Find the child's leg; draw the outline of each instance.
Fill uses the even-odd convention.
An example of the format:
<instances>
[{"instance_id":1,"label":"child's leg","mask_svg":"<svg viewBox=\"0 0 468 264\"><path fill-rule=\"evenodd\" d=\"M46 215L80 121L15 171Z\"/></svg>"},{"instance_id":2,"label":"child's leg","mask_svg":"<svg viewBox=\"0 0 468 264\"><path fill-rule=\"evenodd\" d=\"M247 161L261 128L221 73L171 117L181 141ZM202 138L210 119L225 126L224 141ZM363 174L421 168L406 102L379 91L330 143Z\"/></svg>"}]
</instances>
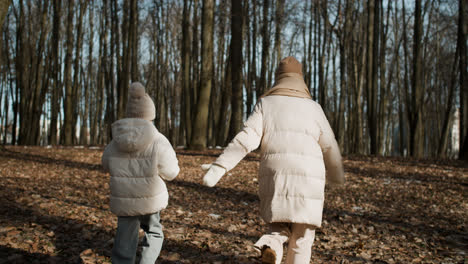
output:
<instances>
[{"instance_id":1,"label":"child's leg","mask_svg":"<svg viewBox=\"0 0 468 264\"><path fill-rule=\"evenodd\" d=\"M289 239L288 248L286 259L286 264L291 264L295 263L297 264L310 263L311 253L311 248L314 241L315 235L315 227L310 225L302 224L292 224L292 233Z\"/></svg>"},{"instance_id":2,"label":"child's leg","mask_svg":"<svg viewBox=\"0 0 468 264\"><path fill-rule=\"evenodd\" d=\"M160 253L164 238L162 229L162 225L160 223L160 216L159 212L153 214L141 216L140 215L141 227L145 232L145 236L142 242L142 253L141 257L140 264L144 264L149 263L154 264Z\"/></svg>"},{"instance_id":3,"label":"child's leg","mask_svg":"<svg viewBox=\"0 0 468 264\"><path fill-rule=\"evenodd\" d=\"M111 259L113 264L134 263L135 261L135 257L138 244L138 240L139 222L138 217L118 217L118 224L113 246Z\"/></svg>"},{"instance_id":4,"label":"child's leg","mask_svg":"<svg viewBox=\"0 0 468 264\"><path fill-rule=\"evenodd\" d=\"M277 264L281 263L281 261L283 254L283 244L287 241L290 234L289 223L271 223L269 232L261 237L255 244L256 249L261 250L265 246L267 246L274 250L276 254L276 262Z\"/></svg>"}]
</instances>

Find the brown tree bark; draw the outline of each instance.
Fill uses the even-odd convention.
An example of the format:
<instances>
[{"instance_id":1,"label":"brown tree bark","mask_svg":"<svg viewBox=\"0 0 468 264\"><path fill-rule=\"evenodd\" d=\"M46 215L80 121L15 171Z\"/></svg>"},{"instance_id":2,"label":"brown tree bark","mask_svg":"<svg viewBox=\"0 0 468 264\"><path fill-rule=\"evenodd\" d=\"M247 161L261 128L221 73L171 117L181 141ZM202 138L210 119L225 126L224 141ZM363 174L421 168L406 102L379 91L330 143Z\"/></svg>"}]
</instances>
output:
<instances>
[{"instance_id":1,"label":"brown tree bark","mask_svg":"<svg viewBox=\"0 0 468 264\"><path fill-rule=\"evenodd\" d=\"M267 89L266 85L266 77L268 64L269 50L270 45L269 24L269 6L270 0L263 0L263 10L262 35L262 50L261 67L260 78L257 93L257 97L261 96Z\"/></svg>"},{"instance_id":2,"label":"brown tree bark","mask_svg":"<svg viewBox=\"0 0 468 264\"><path fill-rule=\"evenodd\" d=\"M453 112L452 113L453 98L454 98L457 70L457 66L459 66L459 47L457 42L457 49L456 47L455 57L453 62L451 71L452 75L450 79L450 84L448 88L448 94L444 116L439 143L437 151L437 156L445 158L447 153L447 143L449 132L449 126Z\"/></svg>"},{"instance_id":3,"label":"brown tree bark","mask_svg":"<svg viewBox=\"0 0 468 264\"><path fill-rule=\"evenodd\" d=\"M5 18L8 12L8 10L12 2L12 0L1 0L0 3L0 25L3 25L5 20Z\"/></svg>"},{"instance_id":4,"label":"brown tree bark","mask_svg":"<svg viewBox=\"0 0 468 264\"><path fill-rule=\"evenodd\" d=\"M192 27L192 43L191 64L191 84L192 88L190 89L191 95L191 119L194 120L197 112L198 93L199 93L201 83L200 82L200 56L201 58L200 49L200 33L199 29L200 20L200 16L198 12L201 0L194 1ZM192 121L192 131L194 125Z\"/></svg>"},{"instance_id":5,"label":"brown tree bark","mask_svg":"<svg viewBox=\"0 0 468 264\"><path fill-rule=\"evenodd\" d=\"M51 57L52 65L51 69L52 73L52 85L51 108L51 119L49 131L49 142L52 146L57 144L57 131L58 122L57 122L59 110L60 100L61 95L60 90L60 85L59 74L60 70L59 55L60 30L61 12L61 0L54 0L52 5L53 5L52 42L52 48Z\"/></svg>"},{"instance_id":6,"label":"brown tree bark","mask_svg":"<svg viewBox=\"0 0 468 264\"><path fill-rule=\"evenodd\" d=\"M82 99L82 93L80 88L82 84L80 80L82 63L81 62L81 52L83 48L83 18L89 1L80 1L79 14L77 20L76 30L75 53L74 63L73 67L74 71L73 76L73 102L74 102L72 131L77 131L76 124L77 126L78 116L80 111L80 107ZM73 142L73 144L80 143L78 142ZM77 138L74 135L73 139ZM82 120L79 121L82 123Z\"/></svg>"},{"instance_id":7,"label":"brown tree bark","mask_svg":"<svg viewBox=\"0 0 468 264\"><path fill-rule=\"evenodd\" d=\"M88 14L89 20L89 33L88 52L88 56L87 75L85 79L85 83L83 86L84 91L83 92L84 100L82 110L80 117L81 118L80 137L80 145L89 145L88 136L90 132L88 122L89 109L90 99L89 101L90 90L92 86L92 82L91 77L93 74L93 64L94 26L94 6L89 4L89 10Z\"/></svg>"},{"instance_id":8,"label":"brown tree bark","mask_svg":"<svg viewBox=\"0 0 468 264\"><path fill-rule=\"evenodd\" d=\"M121 43L122 57L120 61L120 65L116 67L120 68L118 75L117 105L117 119L121 119L125 117L126 106L128 93L128 88L130 81L130 68L131 70L130 62L130 58L132 50L130 49L131 37L129 37L129 26L131 22L129 17L130 3L133 0L123 0L123 11L121 29ZM119 12L116 9L115 12ZM117 16L117 13L114 15Z\"/></svg>"},{"instance_id":9,"label":"brown tree bark","mask_svg":"<svg viewBox=\"0 0 468 264\"><path fill-rule=\"evenodd\" d=\"M31 44L35 41L30 37L31 27L32 23L28 23L27 11L32 12L30 6L29 2L25 3L29 6L25 7L23 1L19 1L19 9L17 17L16 52L17 55L15 59L16 73L16 87L19 91L19 97L17 97L19 114L19 131L18 144L23 145L29 144L30 134L33 128L32 125L32 114L34 103L35 86L31 87L31 79L34 79L35 63L38 59L31 47L35 44Z\"/></svg>"},{"instance_id":10,"label":"brown tree bark","mask_svg":"<svg viewBox=\"0 0 468 264\"><path fill-rule=\"evenodd\" d=\"M8 13L9 8L11 4L12 0L0 0L0 28L2 28L6 17ZM0 63L3 63L3 51L4 50L0 49ZM2 44L3 38L0 38L0 47L2 47Z\"/></svg>"},{"instance_id":11,"label":"brown tree bark","mask_svg":"<svg viewBox=\"0 0 468 264\"><path fill-rule=\"evenodd\" d=\"M378 3L376 4L375 0L369 0L367 10L368 17L367 22L366 67L366 83L367 113L368 119L367 117L370 139L370 153L374 155L378 154L377 133L377 96L378 92L377 79L377 69L378 65L377 63L378 35L379 22L378 13Z\"/></svg>"},{"instance_id":12,"label":"brown tree bark","mask_svg":"<svg viewBox=\"0 0 468 264\"><path fill-rule=\"evenodd\" d=\"M275 19L275 25L274 44L274 48L276 60L275 64L278 65L282 57L281 44L281 39L282 29L284 17L284 4L285 0L276 0Z\"/></svg>"},{"instance_id":13,"label":"brown tree bark","mask_svg":"<svg viewBox=\"0 0 468 264\"><path fill-rule=\"evenodd\" d=\"M200 94L198 99L196 115L195 117L193 131L190 147L192 149L205 149L207 145L208 110L212 83L213 61L213 24L214 2L213 0L204 0L203 3L202 30L202 66Z\"/></svg>"},{"instance_id":14,"label":"brown tree bark","mask_svg":"<svg viewBox=\"0 0 468 264\"><path fill-rule=\"evenodd\" d=\"M35 145L39 144L40 130L40 118L45 97L46 91L43 83L46 72L44 60L46 47L45 42L48 33L47 20L48 4L46 3L33 8L31 2L27 2L26 8L20 0L20 10L17 34L16 69L16 81L17 87L20 91L19 106L20 123L19 132L19 144L28 145Z\"/></svg>"},{"instance_id":15,"label":"brown tree bark","mask_svg":"<svg viewBox=\"0 0 468 264\"><path fill-rule=\"evenodd\" d=\"M468 88L467 55L467 45L466 45L468 29L466 16L468 7L466 1L460 0L459 3L458 33L457 45L459 46L459 57L460 79L460 134L459 132L460 140L460 144L459 159L468 160Z\"/></svg>"},{"instance_id":16,"label":"brown tree bark","mask_svg":"<svg viewBox=\"0 0 468 264\"><path fill-rule=\"evenodd\" d=\"M64 123L63 127L61 131L61 141L63 145L72 145L73 143L74 132L73 129L73 108L74 104L73 99L73 92L71 71L72 67L73 38L74 34L73 29L74 5L75 0L70 0L68 3L68 11L66 33L67 38L66 41L66 52L64 64L64 85L65 89L64 106L63 113L64 111Z\"/></svg>"},{"instance_id":17,"label":"brown tree bark","mask_svg":"<svg viewBox=\"0 0 468 264\"><path fill-rule=\"evenodd\" d=\"M140 81L140 74L138 68L138 63L139 55L138 51L139 29L139 23L138 0L131 0L130 3L129 26L129 31L128 38L129 36L128 44L130 51L130 56L131 78L131 82Z\"/></svg>"},{"instance_id":18,"label":"brown tree bark","mask_svg":"<svg viewBox=\"0 0 468 264\"><path fill-rule=\"evenodd\" d=\"M343 27L340 31L339 38L340 74L340 96L338 109L338 118L336 131L339 145L341 150L345 151L345 111L345 103L346 105L345 97L347 93L347 88L348 88L346 83L347 79L347 60L347 55L346 51L349 50L349 43L351 32L352 21L351 12L351 6L350 1L346 0L345 2L344 19L344 23Z\"/></svg>"},{"instance_id":19,"label":"brown tree bark","mask_svg":"<svg viewBox=\"0 0 468 264\"><path fill-rule=\"evenodd\" d=\"M409 112L408 110L410 125L410 152L411 156L419 158L424 156L424 144L422 117L423 95L424 90L422 80L422 54L421 41L422 33L421 0L415 0L415 18L413 38L413 56L412 65L411 88L411 102L409 106Z\"/></svg>"},{"instance_id":20,"label":"brown tree bark","mask_svg":"<svg viewBox=\"0 0 468 264\"><path fill-rule=\"evenodd\" d=\"M243 21L242 2L237 0L231 0L231 31L232 33L230 49L231 56L232 98L232 112L229 129L228 140L229 141L241 130L243 118L243 98L242 75L242 65L243 31Z\"/></svg>"},{"instance_id":21,"label":"brown tree bark","mask_svg":"<svg viewBox=\"0 0 468 264\"><path fill-rule=\"evenodd\" d=\"M183 98L183 102L181 102L181 106L183 112L186 144L189 145L191 137L192 132L191 113L191 104L190 79L190 46L189 23L189 15L190 13L189 0L184 0L183 8L182 27L182 67L182 76L183 96L180 97Z\"/></svg>"}]
</instances>

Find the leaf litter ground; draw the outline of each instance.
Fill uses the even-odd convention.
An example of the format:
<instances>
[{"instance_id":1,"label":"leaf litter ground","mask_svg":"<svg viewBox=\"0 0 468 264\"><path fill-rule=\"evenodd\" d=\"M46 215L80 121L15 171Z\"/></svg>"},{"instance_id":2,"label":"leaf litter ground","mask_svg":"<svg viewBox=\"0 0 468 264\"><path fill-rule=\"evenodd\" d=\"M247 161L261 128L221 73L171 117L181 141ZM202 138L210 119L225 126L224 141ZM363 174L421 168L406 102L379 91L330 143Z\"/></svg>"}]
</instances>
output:
<instances>
[{"instance_id":1,"label":"leaf litter ground","mask_svg":"<svg viewBox=\"0 0 468 264\"><path fill-rule=\"evenodd\" d=\"M311 263L467 263L468 241L467 221L468 217L468 167L466 163L446 160L414 160L410 159L353 156L344 158L347 183L342 187L327 190L322 228L317 230L316 240L313 246ZM103 148L27 147L6 147L0 148L0 263L110 263L110 256L117 219L109 210L109 175L102 172L100 163ZM258 256L252 246L267 228L258 215L257 174L259 156L255 153L249 155L214 188L201 186L202 175L201 164L213 162L220 153L219 149L201 152L177 150L181 171L176 180L167 183L170 196L169 206L161 214L165 237L163 249L157 263L259 263Z\"/></svg>"}]
</instances>

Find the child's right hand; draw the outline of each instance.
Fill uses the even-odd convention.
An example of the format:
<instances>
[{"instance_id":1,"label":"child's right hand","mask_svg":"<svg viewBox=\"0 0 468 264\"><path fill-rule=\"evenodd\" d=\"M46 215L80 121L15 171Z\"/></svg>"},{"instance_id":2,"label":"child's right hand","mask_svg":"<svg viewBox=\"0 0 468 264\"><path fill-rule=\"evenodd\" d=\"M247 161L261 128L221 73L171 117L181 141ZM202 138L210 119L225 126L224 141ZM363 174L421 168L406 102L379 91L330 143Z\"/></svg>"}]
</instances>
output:
<instances>
[{"instance_id":1,"label":"child's right hand","mask_svg":"<svg viewBox=\"0 0 468 264\"><path fill-rule=\"evenodd\" d=\"M226 172L226 169L218 165L214 164L204 164L202 165L201 166L202 170L207 171L207 172L203 178L203 185L210 187L212 187L216 185L216 184Z\"/></svg>"}]
</instances>

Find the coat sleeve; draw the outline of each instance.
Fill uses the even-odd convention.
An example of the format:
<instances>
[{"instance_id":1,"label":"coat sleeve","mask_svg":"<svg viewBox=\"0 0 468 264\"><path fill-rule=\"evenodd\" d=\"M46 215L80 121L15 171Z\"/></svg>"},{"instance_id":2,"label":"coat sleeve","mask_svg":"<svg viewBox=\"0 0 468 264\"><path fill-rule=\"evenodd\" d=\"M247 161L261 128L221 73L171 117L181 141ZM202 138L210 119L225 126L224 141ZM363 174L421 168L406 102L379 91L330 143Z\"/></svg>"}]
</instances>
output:
<instances>
[{"instance_id":1,"label":"coat sleeve","mask_svg":"<svg viewBox=\"0 0 468 264\"><path fill-rule=\"evenodd\" d=\"M339 147L336 140L332 129L321 107L318 106L319 115L320 115L319 122L321 131L319 140L319 144L322 150L325 165L326 169L326 177L328 182L332 184L344 184L344 172L342 163L342 159Z\"/></svg>"},{"instance_id":2,"label":"coat sleeve","mask_svg":"<svg viewBox=\"0 0 468 264\"><path fill-rule=\"evenodd\" d=\"M157 148L156 155L156 162L159 176L165 180L170 181L174 179L178 175L179 171L178 161L175 152L167 138L160 133L156 139L155 146Z\"/></svg>"},{"instance_id":3,"label":"coat sleeve","mask_svg":"<svg viewBox=\"0 0 468 264\"><path fill-rule=\"evenodd\" d=\"M223 152L213 164L219 165L227 170L225 171L229 171L233 168L250 152L254 150L259 147L262 139L263 131L263 119L262 106L260 101L255 107L252 113L249 117L245 122L243 128L234 138L228 145Z\"/></svg>"}]
</instances>

